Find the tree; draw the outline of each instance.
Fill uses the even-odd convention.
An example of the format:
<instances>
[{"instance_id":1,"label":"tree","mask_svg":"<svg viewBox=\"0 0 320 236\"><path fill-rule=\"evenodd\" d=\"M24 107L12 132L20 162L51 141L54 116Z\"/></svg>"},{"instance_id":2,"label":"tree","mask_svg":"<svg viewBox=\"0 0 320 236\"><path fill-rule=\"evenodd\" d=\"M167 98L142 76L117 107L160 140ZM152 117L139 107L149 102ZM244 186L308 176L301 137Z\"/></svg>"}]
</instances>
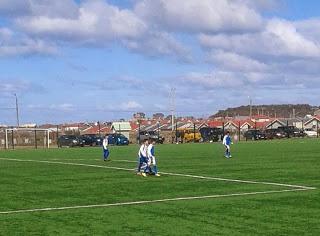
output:
<instances>
[{"instance_id":1,"label":"tree","mask_svg":"<svg viewBox=\"0 0 320 236\"><path fill-rule=\"evenodd\" d=\"M153 119L163 119L164 118L164 114L162 113L156 113L154 114L153 115Z\"/></svg>"}]
</instances>

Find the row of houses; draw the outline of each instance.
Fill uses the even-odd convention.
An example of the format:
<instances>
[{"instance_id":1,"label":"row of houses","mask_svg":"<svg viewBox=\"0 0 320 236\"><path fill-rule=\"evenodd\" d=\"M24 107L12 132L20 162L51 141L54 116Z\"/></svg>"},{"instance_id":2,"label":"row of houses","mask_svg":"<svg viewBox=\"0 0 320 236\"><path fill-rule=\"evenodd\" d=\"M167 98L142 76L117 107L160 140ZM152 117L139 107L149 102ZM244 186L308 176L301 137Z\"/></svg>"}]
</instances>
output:
<instances>
[{"instance_id":1,"label":"row of houses","mask_svg":"<svg viewBox=\"0 0 320 236\"><path fill-rule=\"evenodd\" d=\"M171 119L148 119L128 121L104 123L98 124L79 123L73 124L67 124L56 126L48 125L40 126L43 128L50 128L54 130L57 130L62 133L71 132L79 132L79 134L98 134L102 135L110 133L121 133L131 139L132 133L136 133L140 131L138 130L168 132L171 133L176 130L198 130L203 127L220 128L225 130L245 132L249 129L258 129L262 130L271 129L275 129L281 126L294 126L300 129L306 129L317 130L320 126L320 116L315 116L303 118L272 118L262 115L254 116L250 118L236 119L232 118L202 119L194 119L178 118L172 123Z\"/></svg>"},{"instance_id":2,"label":"row of houses","mask_svg":"<svg viewBox=\"0 0 320 236\"><path fill-rule=\"evenodd\" d=\"M203 127L219 128L236 133L243 133L249 129L261 129L259 130L275 129L281 126L294 126L300 129L305 129L318 130L320 126L320 115L318 116L307 117L303 119L301 118L272 118L260 115L259 116L235 118L198 119L190 118L178 118L172 123L171 118L153 119L142 119L129 121L115 122L79 123L55 125L49 124L39 125L41 126L31 125L34 127L50 130L53 138L63 134L92 134L103 135L113 133L120 133L126 136L132 143L135 140L139 131L154 131L161 132L161 136L165 136L167 142L171 142L176 130L192 130L196 131Z\"/></svg>"}]
</instances>

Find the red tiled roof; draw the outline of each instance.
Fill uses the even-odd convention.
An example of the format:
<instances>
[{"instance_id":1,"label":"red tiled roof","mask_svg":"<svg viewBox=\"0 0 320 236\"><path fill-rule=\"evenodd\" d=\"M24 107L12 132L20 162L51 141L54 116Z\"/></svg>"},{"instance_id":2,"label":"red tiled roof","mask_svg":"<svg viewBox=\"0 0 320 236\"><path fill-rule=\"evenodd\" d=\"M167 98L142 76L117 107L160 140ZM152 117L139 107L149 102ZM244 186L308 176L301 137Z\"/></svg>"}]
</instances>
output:
<instances>
[{"instance_id":1,"label":"red tiled roof","mask_svg":"<svg viewBox=\"0 0 320 236\"><path fill-rule=\"evenodd\" d=\"M99 134L99 126L92 126L84 130L83 131L84 134ZM111 133L111 127L102 125L100 127L100 133L103 134Z\"/></svg>"},{"instance_id":2,"label":"red tiled roof","mask_svg":"<svg viewBox=\"0 0 320 236\"><path fill-rule=\"evenodd\" d=\"M222 127L224 123L225 122L221 121L211 120L212 121L208 121L207 124L208 126L212 128L217 127Z\"/></svg>"}]
</instances>

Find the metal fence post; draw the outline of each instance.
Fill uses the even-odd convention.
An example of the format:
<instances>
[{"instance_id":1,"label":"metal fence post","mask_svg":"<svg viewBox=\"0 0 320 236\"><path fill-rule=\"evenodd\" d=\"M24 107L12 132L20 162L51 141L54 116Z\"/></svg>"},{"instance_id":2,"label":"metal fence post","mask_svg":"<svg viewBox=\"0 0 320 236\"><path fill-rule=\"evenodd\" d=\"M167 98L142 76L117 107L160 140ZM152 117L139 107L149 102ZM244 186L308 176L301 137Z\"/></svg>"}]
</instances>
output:
<instances>
[{"instance_id":1,"label":"metal fence post","mask_svg":"<svg viewBox=\"0 0 320 236\"><path fill-rule=\"evenodd\" d=\"M140 134L140 122L138 122L138 144L141 144L141 140L139 139L141 139Z\"/></svg>"},{"instance_id":2,"label":"metal fence post","mask_svg":"<svg viewBox=\"0 0 320 236\"><path fill-rule=\"evenodd\" d=\"M35 149L37 149L37 133L36 129L34 130L35 136Z\"/></svg>"},{"instance_id":3,"label":"metal fence post","mask_svg":"<svg viewBox=\"0 0 320 236\"><path fill-rule=\"evenodd\" d=\"M240 139L241 133L241 129L240 122L239 120L238 127L238 134L239 132L238 136L239 134L238 140L240 143L241 137Z\"/></svg>"},{"instance_id":4,"label":"metal fence post","mask_svg":"<svg viewBox=\"0 0 320 236\"><path fill-rule=\"evenodd\" d=\"M177 140L178 137L177 136L177 121L176 119L175 128L175 143L179 142Z\"/></svg>"},{"instance_id":5,"label":"metal fence post","mask_svg":"<svg viewBox=\"0 0 320 236\"><path fill-rule=\"evenodd\" d=\"M193 130L194 138L193 139L195 140L193 140L195 144L196 140L196 136L195 138L196 134L196 126L194 122Z\"/></svg>"},{"instance_id":6,"label":"metal fence post","mask_svg":"<svg viewBox=\"0 0 320 236\"><path fill-rule=\"evenodd\" d=\"M12 133L11 131L12 135L12 149L16 148L15 147L14 142L14 131L12 127Z\"/></svg>"}]
</instances>

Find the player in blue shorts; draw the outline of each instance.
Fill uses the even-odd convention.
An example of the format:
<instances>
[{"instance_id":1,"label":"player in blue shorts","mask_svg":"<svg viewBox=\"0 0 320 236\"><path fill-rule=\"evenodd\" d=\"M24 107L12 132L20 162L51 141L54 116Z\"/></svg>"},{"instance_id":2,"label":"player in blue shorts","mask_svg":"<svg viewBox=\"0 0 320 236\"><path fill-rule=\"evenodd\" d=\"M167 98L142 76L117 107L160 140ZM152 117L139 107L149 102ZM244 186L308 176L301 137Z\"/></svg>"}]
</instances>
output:
<instances>
[{"instance_id":1,"label":"player in blue shorts","mask_svg":"<svg viewBox=\"0 0 320 236\"><path fill-rule=\"evenodd\" d=\"M103 146L102 144L103 148L103 157L104 159L102 160L106 161L111 159L108 159L109 155L108 144L108 135L106 135L103 140Z\"/></svg>"},{"instance_id":2,"label":"player in blue shorts","mask_svg":"<svg viewBox=\"0 0 320 236\"><path fill-rule=\"evenodd\" d=\"M149 143L148 144L148 139L145 139L143 143L140 147L138 154L138 163L137 174L141 175L145 177L146 177L146 173L148 169L149 170L148 160L147 151ZM142 173L141 170L143 169L144 169Z\"/></svg>"},{"instance_id":3,"label":"player in blue shorts","mask_svg":"<svg viewBox=\"0 0 320 236\"><path fill-rule=\"evenodd\" d=\"M232 157L231 155L230 146L232 143L231 137L230 136L230 132L228 131L227 130L226 134L223 139L223 145L224 145L226 149L225 152L225 156L226 158L230 158Z\"/></svg>"},{"instance_id":4,"label":"player in blue shorts","mask_svg":"<svg viewBox=\"0 0 320 236\"><path fill-rule=\"evenodd\" d=\"M160 174L158 174L158 170L156 162L154 146L155 144L156 143L154 139L150 139L149 142L147 154L148 156L148 166L150 166L150 170L152 174L153 173L156 176L160 176Z\"/></svg>"}]
</instances>

